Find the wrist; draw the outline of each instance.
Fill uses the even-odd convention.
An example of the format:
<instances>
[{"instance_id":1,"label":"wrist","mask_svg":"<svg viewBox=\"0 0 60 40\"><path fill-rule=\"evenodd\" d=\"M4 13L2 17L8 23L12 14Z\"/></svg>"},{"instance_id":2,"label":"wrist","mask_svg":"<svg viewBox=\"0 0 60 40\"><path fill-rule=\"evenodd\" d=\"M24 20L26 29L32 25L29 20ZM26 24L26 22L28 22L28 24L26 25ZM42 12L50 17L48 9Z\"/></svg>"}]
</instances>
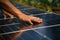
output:
<instances>
[{"instance_id":1,"label":"wrist","mask_svg":"<svg viewBox=\"0 0 60 40\"><path fill-rule=\"evenodd\" d=\"M20 17L25 15L26 14L19 12L21 13L17 13L17 17Z\"/></svg>"}]
</instances>

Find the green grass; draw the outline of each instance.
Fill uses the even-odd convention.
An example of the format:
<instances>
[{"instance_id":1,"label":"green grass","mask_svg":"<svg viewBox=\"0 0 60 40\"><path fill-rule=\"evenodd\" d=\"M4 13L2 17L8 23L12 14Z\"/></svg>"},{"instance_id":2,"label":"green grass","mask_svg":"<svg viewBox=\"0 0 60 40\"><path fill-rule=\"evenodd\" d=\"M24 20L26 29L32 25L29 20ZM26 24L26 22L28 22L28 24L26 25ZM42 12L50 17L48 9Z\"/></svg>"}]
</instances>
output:
<instances>
[{"instance_id":1,"label":"green grass","mask_svg":"<svg viewBox=\"0 0 60 40\"><path fill-rule=\"evenodd\" d=\"M34 6L34 7L43 9L47 11L52 11L52 7L60 7L60 0L13 0L13 1L23 5L27 5Z\"/></svg>"}]
</instances>

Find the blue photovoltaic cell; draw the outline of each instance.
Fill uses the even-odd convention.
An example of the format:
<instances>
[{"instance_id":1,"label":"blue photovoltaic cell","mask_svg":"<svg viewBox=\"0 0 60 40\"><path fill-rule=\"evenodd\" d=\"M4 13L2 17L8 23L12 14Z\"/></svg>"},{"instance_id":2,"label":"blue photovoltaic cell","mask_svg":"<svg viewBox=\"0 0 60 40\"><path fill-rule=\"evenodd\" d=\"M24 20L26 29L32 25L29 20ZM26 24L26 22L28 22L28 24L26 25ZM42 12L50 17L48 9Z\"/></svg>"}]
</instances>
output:
<instances>
[{"instance_id":1,"label":"blue photovoltaic cell","mask_svg":"<svg viewBox=\"0 0 60 40\"><path fill-rule=\"evenodd\" d=\"M33 7L20 5L16 3L13 3L14 5L15 6L23 12L27 14L35 14L38 13L36 14L43 13L47 12L39 9L37 9Z\"/></svg>"},{"instance_id":2,"label":"blue photovoltaic cell","mask_svg":"<svg viewBox=\"0 0 60 40\"><path fill-rule=\"evenodd\" d=\"M37 33L37 35L40 35L40 37L41 39L38 39L38 40L60 40L59 36L60 37L60 25L55 26L54 27L52 26L52 27L48 27L48 28L39 28L39 29L33 30L33 32L32 33L29 31L25 33L30 33L31 36L33 36L36 39L30 38L30 36L28 37L26 36L27 34L23 33L22 36L21 36L24 40L26 40L26 39L24 39L24 36L27 37L28 40L34 39L33 40L37 40L35 37L36 35L34 35L35 34ZM55 15L55 14L47 14L47 15L41 16L42 19L43 19L43 23L42 23L43 25L38 25L34 27L44 27L44 26L51 26L52 25L60 24L60 15ZM40 15L37 15L38 17L40 17ZM36 33L34 33L35 31ZM33 35L31 35L31 34L33 34ZM41 36L43 37L41 38ZM38 36L37 38L39 38ZM36 31L38 31L36 32ZM44 36L46 36L44 37ZM32 31L32 30L31 30ZM38 32L38 33L37 32ZM44 39L45 38L45 39Z\"/></svg>"},{"instance_id":3,"label":"blue photovoltaic cell","mask_svg":"<svg viewBox=\"0 0 60 40\"><path fill-rule=\"evenodd\" d=\"M20 11L24 11L24 13L28 14L27 13L37 17L42 18L43 19L43 22L41 24L35 25L34 26L30 26L30 28L29 28L29 26L26 26L26 25L29 25L27 23L25 23L16 18L13 19L12 22L7 21L5 24L0 25L1 27L0 27L0 40L60 40L60 25L57 24L60 24L60 15L54 13L48 13L35 8L35 9L27 9L27 8L30 8L30 7L27 7L22 5L15 4L15 6L17 6L18 7L19 6L20 9L22 7L23 10ZM3 33L14 32L14 31L18 31L21 30L22 27L22 31L25 25L25 30L30 29L32 30L26 31L26 32L24 32L21 35L20 34L18 34L18 32L15 33L9 33L9 34L1 35L1 34L3 34ZM37 12L39 15L36 14ZM26 8L26 10L24 8ZM33 30L31 28L33 28ZM17 35L19 35L18 37ZM17 37L15 37L16 35ZM54 25L56 25L54 26ZM36 28L38 28L36 29ZM15 38L17 38L15 39ZM23 6L23 7L22 6ZM36 14L36 15L35 14ZM3 20L2 20L3 21Z\"/></svg>"},{"instance_id":4,"label":"blue photovoltaic cell","mask_svg":"<svg viewBox=\"0 0 60 40\"><path fill-rule=\"evenodd\" d=\"M33 31L28 31L22 34L22 35L20 39L23 38L25 40L48 40L46 38L42 38L44 37L39 35L39 34L32 30Z\"/></svg>"}]
</instances>

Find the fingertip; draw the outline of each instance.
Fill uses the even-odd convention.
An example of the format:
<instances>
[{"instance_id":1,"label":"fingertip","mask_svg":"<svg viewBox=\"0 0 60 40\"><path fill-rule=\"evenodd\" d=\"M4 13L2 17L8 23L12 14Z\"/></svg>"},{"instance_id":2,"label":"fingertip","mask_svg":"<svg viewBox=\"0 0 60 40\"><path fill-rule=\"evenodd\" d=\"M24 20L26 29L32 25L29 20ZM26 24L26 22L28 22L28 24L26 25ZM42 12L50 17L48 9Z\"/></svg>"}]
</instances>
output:
<instances>
[{"instance_id":1,"label":"fingertip","mask_svg":"<svg viewBox=\"0 0 60 40\"><path fill-rule=\"evenodd\" d=\"M42 23L43 21L41 18L39 22Z\"/></svg>"},{"instance_id":2,"label":"fingertip","mask_svg":"<svg viewBox=\"0 0 60 40\"><path fill-rule=\"evenodd\" d=\"M44 20L40 19L41 22L44 22L42 21Z\"/></svg>"},{"instance_id":3,"label":"fingertip","mask_svg":"<svg viewBox=\"0 0 60 40\"><path fill-rule=\"evenodd\" d=\"M34 22L40 23L44 22L41 20L43 19L40 19Z\"/></svg>"}]
</instances>

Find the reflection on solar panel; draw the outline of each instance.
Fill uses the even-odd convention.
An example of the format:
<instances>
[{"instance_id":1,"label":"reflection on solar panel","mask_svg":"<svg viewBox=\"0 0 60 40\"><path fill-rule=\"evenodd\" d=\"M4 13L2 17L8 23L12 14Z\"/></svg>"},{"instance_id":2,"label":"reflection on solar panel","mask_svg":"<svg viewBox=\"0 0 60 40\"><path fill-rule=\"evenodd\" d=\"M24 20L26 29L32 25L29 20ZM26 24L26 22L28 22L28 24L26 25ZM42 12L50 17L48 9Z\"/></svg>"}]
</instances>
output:
<instances>
[{"instance_id":1,"label":"reflection on solar panel","mask_svg":"<svg viewBox=\"0 0 60 40\"><path fill-rule=\"evenodd\" d=\"M4 24L0 25L0 40L60 40L60 15L52 13L48 13L43 11L38 10L40 9L32 8L30 10L30 7L27 8L26 6L25 9L23 5L23 8L20 10L27 14L32 15L43 19L43 23L35 25L28 25L28 24L21 21L15 17L12 22L9 22L9 21ZM9 20L9 18L6 19ZM4 20L2 19L0 19L0 20ZM21 5L20 4L20 6L21 6ZM19 6L19 8L20 8L20 7ZM30 13L31 13L32 14L30 14Z\"/></svg>"}]
</instances>

